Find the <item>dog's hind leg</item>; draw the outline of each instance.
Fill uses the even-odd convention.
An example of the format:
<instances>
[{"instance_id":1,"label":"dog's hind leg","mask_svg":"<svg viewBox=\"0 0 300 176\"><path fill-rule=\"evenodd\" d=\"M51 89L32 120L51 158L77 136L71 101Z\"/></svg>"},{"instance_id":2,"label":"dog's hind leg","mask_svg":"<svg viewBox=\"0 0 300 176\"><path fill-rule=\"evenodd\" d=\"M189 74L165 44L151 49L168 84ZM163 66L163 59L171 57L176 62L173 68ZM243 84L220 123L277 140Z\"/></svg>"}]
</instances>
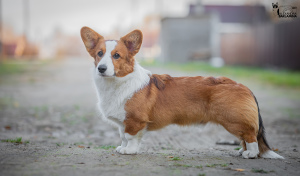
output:
<instances>
[{"instance_id":1,"label":"dog's hind leg","mask_svg":"<svg viewBox=\"0 0 300 176\"><path fill-rule=\"evenodd\" d=\"M226 130L237 137L242 140L242 146L243 146L239 151L239 153L241 153L244 159L245 158L250 159L257 158L259 153L259 151L257 139L256 134L257 134L256 130L259 129L255 127L255 124L246 124L242 121L239 122L241 123L232 124L226 123L222 124Z\"/></svg>"},{"instance_id":2,"label":"dog's hind leg","mask_svg":"<svg viewBox=\"0 0 300 176\"><path fill-rule=\"evenodd\" d=\"M246 145L246 149L242 154L243 158L247 159L251 159L256 158L258 157L259 151L257 139L255 133L252 135L251 133L249 134L248 134L243 137L245 141Z\"/></svg>"}]
</instances>

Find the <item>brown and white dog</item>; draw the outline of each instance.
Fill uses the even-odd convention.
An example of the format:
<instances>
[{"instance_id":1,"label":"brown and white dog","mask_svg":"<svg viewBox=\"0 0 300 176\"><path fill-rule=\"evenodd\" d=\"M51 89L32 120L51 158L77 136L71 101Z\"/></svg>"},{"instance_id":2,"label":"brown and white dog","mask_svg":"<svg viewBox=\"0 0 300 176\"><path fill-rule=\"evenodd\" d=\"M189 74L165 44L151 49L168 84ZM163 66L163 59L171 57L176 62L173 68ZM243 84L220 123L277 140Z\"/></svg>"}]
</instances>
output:
<instances>
[{"instance_id":1,"label":"brown and white dog","mask_svg":"<svg viewBox=\"0 0 300 176\"><path fill-rule=\"evenodd\" d=\"M90 55L94 58L95 68L93 72L95 84L99 101L98 106L102 118L118 126L122 144L115 150L122 154L137 154L141 140L145 132L160 129L171 124L185 125L213 123L221 125L232 134L239 138L243 147L239 151L244 158L256 158L259 156L265 158L284 158L271 150L267 142L265 137L263 124L256 99L252 92L245 86L225 77L172 77L166 74L162 75L153 74L149 71L142 68L134 58L141 46L143 37L141 31L135 30L118 40L105 40L104 37L88 27L81 28L81 36L86 48Z\"/></svg>"}]
</instances>

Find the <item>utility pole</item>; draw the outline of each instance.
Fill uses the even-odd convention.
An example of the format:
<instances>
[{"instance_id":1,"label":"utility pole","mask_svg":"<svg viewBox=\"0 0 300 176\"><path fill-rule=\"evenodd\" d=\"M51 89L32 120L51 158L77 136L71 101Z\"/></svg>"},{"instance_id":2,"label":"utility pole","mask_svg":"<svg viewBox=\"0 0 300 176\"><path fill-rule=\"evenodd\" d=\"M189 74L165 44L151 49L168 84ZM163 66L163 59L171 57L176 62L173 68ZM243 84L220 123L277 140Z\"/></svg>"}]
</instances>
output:
<instances>
[{"instance_id":1,"label":"utility pole","mask_svg":"<svg viewBox=\"0 0 300 176\"><path fill-rule=\"evenodd\" d=\"M25 37L27 38L29 35L29 0L23 0L23 5L24 9L23 11L24 15L23 13L24 19L23 18L24 25L23 23L24 30L23 32Z\"/></svg>"},{"instance_id":2,"label":"utility pole","mask_svg":"<svg viewBox=\"0 0 300 176\"><path fill-rule=\"evenodd\" d=\"M163 15L163 4L164 4L163 0L156 0L155 3L155 13L157 13L162 19Z\"/></svg>"},{"instance_id":3,"label":"utility pole","mask_svg":"<svg viewBox=\"0 0 300 176\"><path fill-rule=\"evenodd\" d=\"M138 10L136 9L137 7L137 0L131 0L131 8L130 6L131 10L131 26L129 27L134 28L136 16L136 13L134 13Z\"/></svg>"},{"instance_id":4,"label":"utility pole","mask_svg":"<svg viewBox=\"0 0 300 176\"><path fill-rule=\"evenodd\" d=\"M4 53L4 49L3 44L4 43L3 40L4 35L3 34L3 25L2 14L3 10L2 7L2 0L0 0L0 39L1 37L0 44L0 61L3 60Z\"/></svg>"}]
</instances>

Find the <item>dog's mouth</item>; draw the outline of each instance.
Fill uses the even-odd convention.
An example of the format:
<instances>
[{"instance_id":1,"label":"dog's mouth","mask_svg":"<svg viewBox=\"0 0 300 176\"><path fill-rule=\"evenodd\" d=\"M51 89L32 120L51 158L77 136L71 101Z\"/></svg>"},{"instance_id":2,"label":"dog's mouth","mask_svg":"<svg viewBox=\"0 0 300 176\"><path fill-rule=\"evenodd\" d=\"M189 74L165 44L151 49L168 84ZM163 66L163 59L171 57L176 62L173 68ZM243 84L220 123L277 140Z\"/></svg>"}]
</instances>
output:
<instances>
[{"instance_id":1,"label":"dog's mouth","mask_svg":"<svg viewBox=\"0 0 300 176\"><path fill-rule=\"evenodd\" d=\"M114 75L107 75L104 73L99 73L97 74L101 77L110 78L112 78L116 76L115 72Z\"/></svg>"}]
</instances>

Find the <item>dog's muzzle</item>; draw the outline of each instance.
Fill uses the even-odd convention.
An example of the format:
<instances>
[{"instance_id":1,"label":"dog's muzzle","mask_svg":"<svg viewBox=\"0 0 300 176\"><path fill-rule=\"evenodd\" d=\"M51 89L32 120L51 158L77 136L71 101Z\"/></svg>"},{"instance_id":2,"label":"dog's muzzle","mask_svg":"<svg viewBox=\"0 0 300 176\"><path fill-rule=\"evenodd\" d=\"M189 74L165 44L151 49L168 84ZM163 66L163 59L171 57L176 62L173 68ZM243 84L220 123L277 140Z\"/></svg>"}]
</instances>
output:
<instances>
[{"instance_id":1,"label":"dog's muzzle","mask_svg":"<svg viewBox=\"0 0 300 176\"><path fill-rule=\"evenodd\" d=\"M107 66L103 64L98 67L98 71L101 73L103 73L107 70Z\"/></svg>"}]
</instances>

